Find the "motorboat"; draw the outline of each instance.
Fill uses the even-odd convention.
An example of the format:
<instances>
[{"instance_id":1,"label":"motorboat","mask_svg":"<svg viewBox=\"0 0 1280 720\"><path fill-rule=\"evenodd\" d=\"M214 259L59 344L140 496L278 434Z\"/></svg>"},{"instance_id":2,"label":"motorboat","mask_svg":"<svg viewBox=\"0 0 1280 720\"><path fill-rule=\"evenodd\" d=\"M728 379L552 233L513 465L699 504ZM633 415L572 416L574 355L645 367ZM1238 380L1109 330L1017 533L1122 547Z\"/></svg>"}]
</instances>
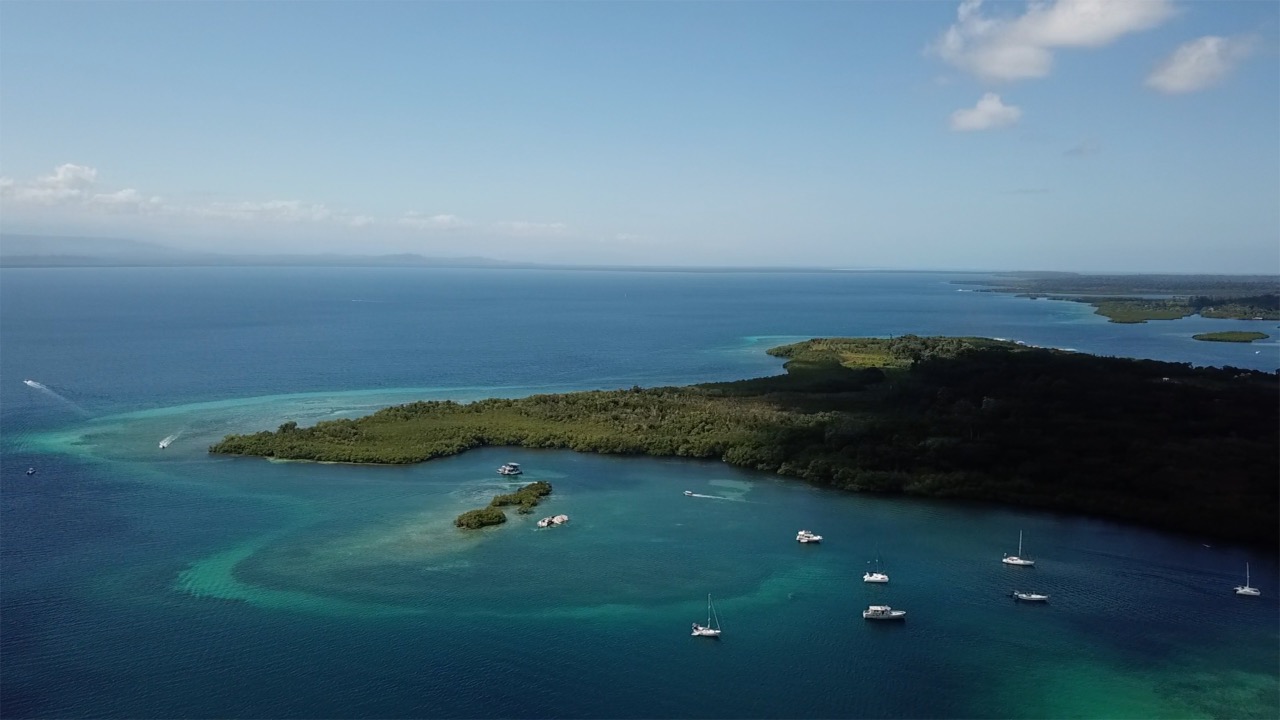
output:
<instances>
[{"instance_id":1,"label":"motorboat","mask_svg":"<svg viewBox=\"0 0 1280 720\"><path fill-rule=\"evenodd\" d=\"M561 513L560 515L550 516L537 521L537 527L544 528L561 525L569 521L569 516Z\"/></svg>"},{"instance_id":2,"label":"motorboat","mask_svg":"<svg viewBox=\"0 0 1280 720\"><path fill-rule=\"evenodd\" d=\"M1234 590L1237 595L1248 596L1260 596L1260 591L1256 588L1250 586L1249 573L1249 566L1246 562L1246 583L1242 586L1236 586Z\"/></svg>"},{"instance_id":3,"label":"motorboat","mask_svg":"<svg viewBox=\"0 0 1280 720\"><path fill-rule=\"evenodd\" d=\"M796 540L801 543L819 543L823 540L822 536L807 530L800 530L797 535Z\"/></svg>"},{"instance_id":4,"label":"motorboat","mask_svg":"<svg viewBox=\"0 0 1280 720\"><path fill-rule=\"evenodd\" d=\"M906 611L893 609L889 606L885 605L870 605L868 609L863 611L862 615L864 619L873 620L900 620L905 619Z\"/></svg>"},{"instance_id":5,"label":"motorboat","mask_svg":"<svg viewBox=\"0 0 1280 720\"><path fill-rule=\"evenodd\" d=\"M500 475L510 476L519 475L523 472L519 464L514 462L508 462L500 467L497 471Z\"/></svg>"},{"instance_id":6,"label":"motorboat","mask_svg":"<svg viewBox=\"0 0 1280 720\"><path fill-rule=\"evenodd\" d=\"M682 493L686 496L691 496L694 494L691 490L687 490Z\"/></svg>"},{"instance_id":7,"label":"motorboat","mask_svg":"<svg viewBox=\"0 0 1280 720\"><path fill-rule=\"evenodd\" d=\"M35 474L36 470L34 467L29 467L26 472L26 475L30 476L31 475Z\"/></svg>"},{"instance_id":8,"label":"motorboat","mask_svg":"<svg viewBox=\"0 0 1280 720\"><path fill-rule=\"evenodd\" d=\"M1022 556L1022 531L1019 532L1019 539L1018 554L1012 556L1005 554L1001 561L1009 565L1030 567L1035 565L1035 561Z\"/></svg>"},{"instance_id":9,"label":"motorboat","mask_svg":"<svg viewBox=\"0 0 1280 720\"><path fill-rule=\"evenodd\" d=\"M1048 602L1049 596L1047 595L1027 592L1015 591L1010 594L1015 600L1027 602Z\"/></svg>"}]
</instances>

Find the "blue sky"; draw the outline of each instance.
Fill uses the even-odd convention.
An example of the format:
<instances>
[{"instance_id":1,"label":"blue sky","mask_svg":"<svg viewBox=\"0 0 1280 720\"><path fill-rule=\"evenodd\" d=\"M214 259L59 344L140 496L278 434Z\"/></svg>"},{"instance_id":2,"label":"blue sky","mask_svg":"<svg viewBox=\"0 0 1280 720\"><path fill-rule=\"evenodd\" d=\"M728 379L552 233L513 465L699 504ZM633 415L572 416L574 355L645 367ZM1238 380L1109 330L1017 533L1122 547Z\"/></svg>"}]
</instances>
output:
<instances>
[{"instance_id":1,"label":"blue sky","mask_svg":"<svg viewBox=\"0 0 1280 720\"><path fill-rule=\"evenodd\" d=\"M232 252L400 252L554 262L1114 271L1280 272L1280 3L1142 0L1049 0L1045 2L747 2L48 3L0 2L0 231L133 238L179 247Z\"/></svg>"}]
</instances>

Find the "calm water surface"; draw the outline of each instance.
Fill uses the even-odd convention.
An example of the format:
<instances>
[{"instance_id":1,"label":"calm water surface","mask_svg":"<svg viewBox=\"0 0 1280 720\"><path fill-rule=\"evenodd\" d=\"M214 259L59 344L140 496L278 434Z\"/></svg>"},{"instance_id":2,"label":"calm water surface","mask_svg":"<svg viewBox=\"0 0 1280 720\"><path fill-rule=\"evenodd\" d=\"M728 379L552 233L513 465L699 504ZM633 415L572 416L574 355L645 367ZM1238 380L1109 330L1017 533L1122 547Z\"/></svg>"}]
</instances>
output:
<instances>
[{"instance_id":1,"label":"calm water surface","mask_svg":"<svg viewBox=\"0 0 1280 720\"><path fill-rule=\"evenodd\" d=\"M714 463L491 448L412 467L357 467L209 457L204 448L224 434L361 414L392 403L431 397L468 398L738 378L778 372L765 347L811 336L917 334L985 335L1108 354L1274 370L1279 346L1197 343L1190 335L1240 324L1196 319L1138 326L1108 325L1083 305L960 291L945 274L661 274L365 269L0 270L0 570L0 713L7 717L1274 717L1280 714L1280 631L1276 554L1091 519L978 505L846 495ZM451 518L509 487L493 470L511 459L556 487L542 514L568 513L569 526L538 531L527 517L476 534L455 531ZM718 642L688 636L689 623L705 620L707 593L713 594L725 633ZM867 624L858 613L873 602L908 610L903 624ZM1015 550L1020 530L1036 568L1004 567L998 558ZM863 585L861 574L878 554L892 583ZM1262 598L1234 597L1247 561ZM1051 593L1048 606L1015 604L1012 589ZM825 535L819 547L793 541L800 527Z\"/></svg>"}]
</instances>

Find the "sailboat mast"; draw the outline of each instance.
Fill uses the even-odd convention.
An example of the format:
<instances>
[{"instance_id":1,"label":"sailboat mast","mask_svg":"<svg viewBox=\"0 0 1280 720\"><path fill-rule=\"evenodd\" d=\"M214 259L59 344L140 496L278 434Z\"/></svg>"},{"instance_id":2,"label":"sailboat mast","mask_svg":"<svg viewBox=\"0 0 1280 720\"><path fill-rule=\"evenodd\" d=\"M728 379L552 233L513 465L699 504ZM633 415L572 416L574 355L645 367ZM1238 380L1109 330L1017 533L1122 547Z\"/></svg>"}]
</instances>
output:
<instances>
[{"instance_id":1,"label":"sailboat mast","mask_svg":"<svg viewBox=\"0 0 1280 720\"><path fill-rule=\"evenodd\" d=\"M1018 557L1022 556L1023 533L1020 529L1019 540Z\"/></svg>"}]
</instances>

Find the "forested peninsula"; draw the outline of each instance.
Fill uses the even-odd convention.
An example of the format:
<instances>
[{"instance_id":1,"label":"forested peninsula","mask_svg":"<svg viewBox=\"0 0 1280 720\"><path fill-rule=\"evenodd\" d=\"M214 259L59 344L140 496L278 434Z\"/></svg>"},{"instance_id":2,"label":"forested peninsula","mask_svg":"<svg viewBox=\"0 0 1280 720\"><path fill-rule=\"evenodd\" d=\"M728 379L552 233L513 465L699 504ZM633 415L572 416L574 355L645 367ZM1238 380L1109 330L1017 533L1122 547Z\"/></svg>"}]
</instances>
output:
<instances>
[{"instance_id":1,"label":"forested peninsula","mask_svg":"<svg viewBox=\"0 0 1280 720\"><path fill-rule=\"evenodd\" d=\"M709 458L850 491L980 500L1110 517L1200 535L1274 544L1280 539L1280 394L1277 374L1231 368L1193 368L1188 364L1100 357L977 338L927 338L905 336L891 339L817 339L771 349L768 353L786 359L784 375L723 383L542 395L459 404L451 401L418 402L387 408L360 419L327 421L305 429L289 421L273 432L229 436L209 449L215 453L354 463L412 463L455 454L480 446L517 446L605 453Z\"/></svg>"},{"instance_id":2,"label":"forested peninsula","mask_svg":"<svg viewBox=\"0 0 1280 720\"><path fill-rule=\"evenodd\" d=\"M1073 273L1006 273L994 282L983 280L961 280L956 283L992 285L982 291L1014 293L1021 297L1065 300L1089 304L1095 308L1095 314L1107 317L1110 322L1127 324L1144 323L1150 320L1175 320L1197 314L1206 318L1280 321L1280 277L1265 275L1241 276L1206 275L1081 275Z\"/></svg>"}]
</instances>

